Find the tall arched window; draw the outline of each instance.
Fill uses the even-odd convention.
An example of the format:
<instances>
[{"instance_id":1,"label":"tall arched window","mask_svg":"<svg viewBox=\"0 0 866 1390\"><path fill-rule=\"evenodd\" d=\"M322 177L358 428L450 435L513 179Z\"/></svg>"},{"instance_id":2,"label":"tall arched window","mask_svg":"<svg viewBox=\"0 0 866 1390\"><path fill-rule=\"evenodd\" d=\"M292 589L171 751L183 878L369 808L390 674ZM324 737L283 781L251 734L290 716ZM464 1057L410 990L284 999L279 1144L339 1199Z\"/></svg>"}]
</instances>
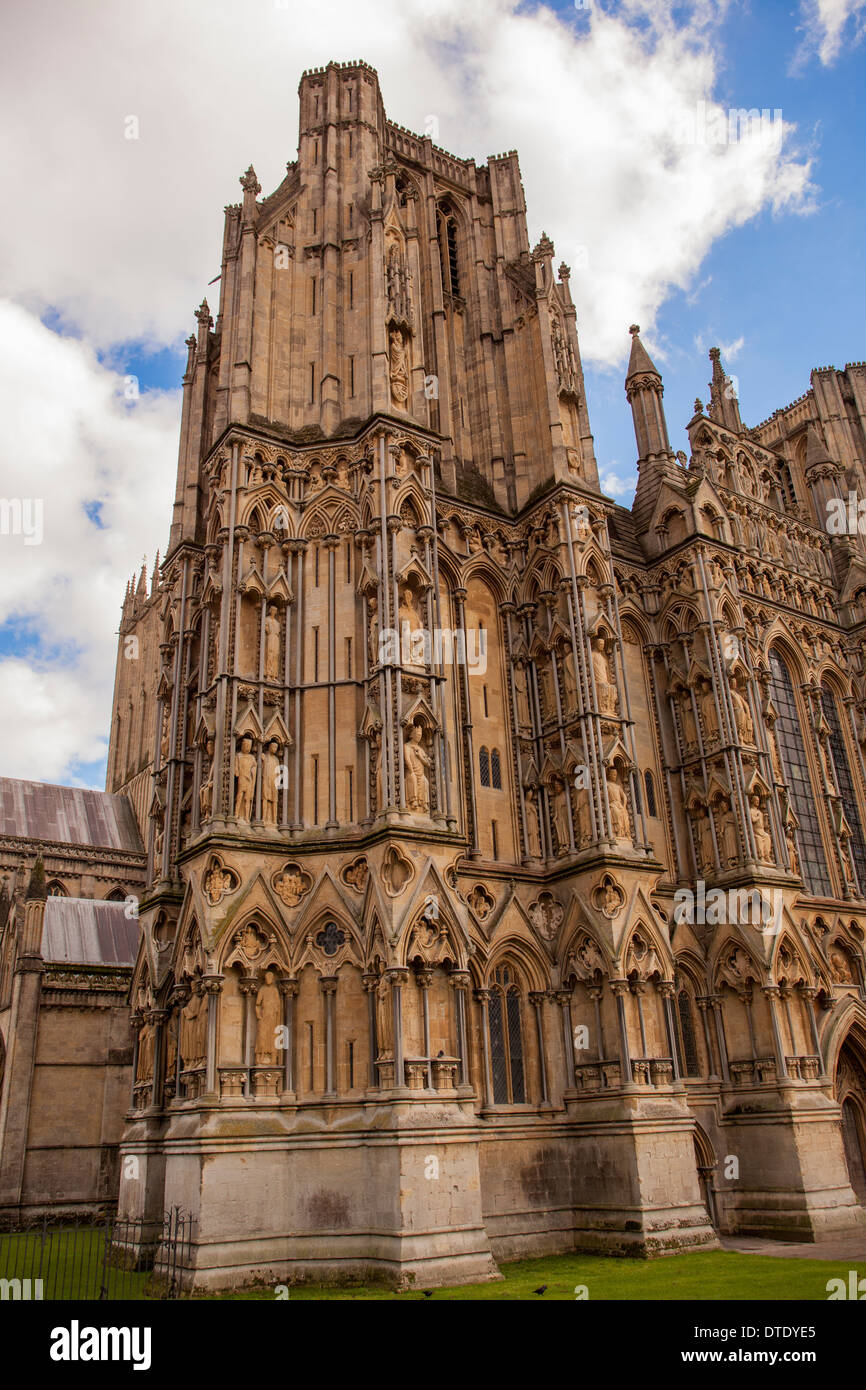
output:
<instances>
[{"instance_id":1,"label":"tall arched window","mask_svg":"<svg viewBox=\"0 0 866 1390\"><path fill-rule=\"evenodd\" d=\"M460 296L459 270L457 250L457 226L450 204L446 201L439 204L438 213L438 228L443 290L447 295Z\"/></svg>"},{"instance_id":2,"label":"tall arched window","mask_svg":"<svg viewBox=\"0 0 866 1390\"><path fill-rule=\"evenodd\" d=\"M489 1026L491 1066L493 1085L493 1099L495 1104L526 1104L525 1073L519 991L513 971L507 965L495 969L489 1005Z\"/></svg>"},{"instance_id":3,"label":"tall arched window","mask_svg":"<svg viewBox=\"0 0 866 1390\"><path fill-rule=\"evenodd\" d=\"M821 688L821 700L823 712L829 729L829 744L839 790L846 818L851 831L851 846L861 893L866 892L866 847L864 843L861 817L846 747L845 739L834 693L830 686L824 682Z\"/></svg>"},{"instance_id":4,"label":"tall arched window","mask_svg":"<svg viewBox=\"0 0 866 1390\"><path fill-rule=\"evenodd\" d=\"M482 787L490 787L491 783L490 776L490 758L489 751L486 746L482 746L479 753L480 773L480 782Z\"/></svg>"},{"instance_id":5,"label":"tall arched window","mask_svg":"<svg viewBox=\"0 0 866 1390\"><path fill-rule=\"evenodd\" d=\"M650 770L646 769L644 775L644 782L646 798L646 809L648 817L657 818L657 808L653 776Z\"/></svg>"},{"instance_id":6,"label":"tall arched window","mask_svg":"<svg viewBox=\"0 0 866 1390\"><path fill-rule=\"evenodd\" d=\"M499 749L492 749L490 755L490 765L491 783L493 788L501 790L502 786L501 775L501 763Z\"/></svg>"},{"instance_id":7,"label":"tall arched window","mask_svg":"<svg viewBox=\"0 0 866 1390\"><path fill-rule=\"evenodd\" d=\"M770 693L777 710L776 734L793 807L799 822L798 838L803 876L809 890L816 895L831 896L832 891L816 807L816 800L810 775L798 708L788 668L776 650L770 650L771 679Z\"/></svg>"}]
</instances>

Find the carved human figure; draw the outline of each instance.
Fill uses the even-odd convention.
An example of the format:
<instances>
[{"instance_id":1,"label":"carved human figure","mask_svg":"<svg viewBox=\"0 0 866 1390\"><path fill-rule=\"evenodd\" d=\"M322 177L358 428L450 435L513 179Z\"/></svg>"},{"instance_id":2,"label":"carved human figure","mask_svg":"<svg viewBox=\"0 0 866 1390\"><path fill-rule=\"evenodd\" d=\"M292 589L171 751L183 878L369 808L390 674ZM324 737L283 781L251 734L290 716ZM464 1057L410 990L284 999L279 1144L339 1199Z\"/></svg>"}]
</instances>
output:
<instances>
[{"instance_id":1,"label":"carved human figure","mask_svg":"<svg viewBox=\"0 0 866 1390\"><path fill-rule=\"evenodd\" d=\"M379 660L379 631L378 602L376 596L370 593L367 600L368 612L368 643L370 668L377 665Z\"/></svg>"},{"instance_id":2,"label":"carved human figure","mask_svg":"<svg viewBox=\"0 0 866 1390\"><path fill-rule=\"evenodd\" d=\"M401 587L398 612L401 659L409 665L424 666L424 636L425 626L414 587L408 583Z\"/></svg>"},{"instance_id":3,"label":"carved human figure","mask_svg":"<svg viewBox=\"0 0 866 1390\"><path fill-rule=\"evenodd\" d=\"M387 977L383 974L376 989L376 1013L378 1053L379 1057L391 1057L393 1053L393 1014L391 994L391 989Z\"/></svg>"},{"instance_id":4,"label":"carved human figure","mask_svg":"<svg viewBox=\"0 0 866 1390\"><path fill-rule=\"evenodd\" d=\"M577 813L577 844L580 849L590 843L592 838L592 819L589 792L587 787L578 787L576 791Z\"/></svg>"},{"instance_id":5,"label":"carved human figure","mask_svg":"<svg viewBox=\"0 0 866 1390\"><path fill-rule=\"evenodd\" d=\"M551 781L549 794L552 805L553 822L558 846L558 854L564 854L570 849L569 825L570 821L570 811L566 786L560 778Z\"/></svg>"},{"instance_id":6,"label":"carved human figure","mask_svg":"<svg viewBox=\"0 0 866 1390\"><path fill-rule=\"evenodd\" d=\"M269 607L264 626L264 670L265 678L276 680L279 676L280 634L281 627L278 607L272 603Z\"/></svg>"},{"instance_id":7,"label":"carved human figure","mask_svg":"<svg viewBox=\"0 0 866 1390\"><path fill-rule=\"evenodd\" d=\"M406 347L403 333L396 326L392 326L389 333L389 357L391 392L395 402L402 404L407 401L409 393L409 381L406 356Z\"/></svg>"},{"instance_id":8,"label":"carved human figure","mask_svg":"<svg viewBox=\"0 0 866 1390\"><path fill-rule=\"evenodd\" d=\"M277 807L281 765L279 758L279 742L275 739L271 739L262 755L262 819L265 824L275 825L277 821Z\"/></svg>"},{"instance_id":9,"label":"carved human figure","mask_svg":"<svg viewBox=\"0 0 866 1390\"><path fill-rule=\"evenodd\" d=\"M264 981L257 994L255 1008L257 1024L255 1046L255 1060L258 1065L269 1065L278 1060L277 1051L277 1031L282 1022L282 999L272 970L266 970L264 977Z\"/></svg>"},{"instance_id":10,"label":"carved human figure","mask_svg":"<svg viewBox=\"0 0 866 1390\"><path fill-rule=\"evenodd\" d=\"M720 824L720 855L723 867L727 867L736 863L739 858L739 840L736 823L729 801L723 800L719 806Z\"/></svg>"},{"instance_id":11,"label":"carved human figure","mask_svg":"<svg viewBox=\"0 0 866 1390\"><path fill-rule=\"evenodd\" d=\"M741 743L752 745L754 741L754 731L752 718L747 702L739 688L739 679L735 673L730 679L730 693L733 706L738 737Z\"/></svg>"},{"instance_id":12,"label":"carved human figure","mask_svg":"<svg viewBox=\"0 0 866 1390\"><path fill-rule=\"evenodd\" d=\"M613 834L618 838L630 838L631 832L628 800L616 766L612 766L607 772L607 784Z\"/></svg>"},{"instance_id":13,"label":"carved human figure","mask_svg":"<svg viewBox=\"0 0 866 1390\"><path fill-rule=\"evenodd\" d=\"M205 755L203 762L203 775L206 771L199 793L199 801L200 823L204 824L212 816L214 781L214 738L207 737Z\"/></svg>"},{"instance_id":14,"label":"carved human figure","mask_svg":"<svg viewBox=\"0 0 866 1390\"><path fill-rule=\"evenodd\" d=\"M835 946L830 948L828 955L834 980L838 983L846 984L854 982L849 961L845 953L839 947Z\"/></svg>"},{"instance_id":15,"label":"carved human figure","mask_svg":"<svg viewBox=\"0 0 866 1390\"><path fill-rule=\"evenodd\" d=\"M718 740L719 728L714 691L711 682L706 678L701 681L700 709L707 743L712 743Z\"/></svg>"},{"instance_id":16,"label":"carved human figure","mask_svg":"<svg viewBox=\"0 0 866 1390\"><path fill-rule=\"evenodd\" d=\"M592 663L600 713L606 714L614 713L616 706L616 691L610 677L610 668L604 640L600 635L592 639Z\"/></svg>"},{"instance_id":17,"label":"carved human figure","mask_svg":"<svg viewBox=\"0 0 866 1390\"><path fill-rule=\"evenodd\" d=\"M788 856L790 871L799 876L801 873L801 863L796 841L796 830L793 822L789 821L786 826L785 831L788 850Z\"/></svg>"},{"instance_id":18,"label":"carved human figure","mask_svg":"<svg viewBox=\"0 0 866 1390\"><path fill-rule=\"evenodd\" d=\"M180 1042L182 1065L187 1068L195 1066L203 1057L203 1049L199 1052L199 1043L200 1033L199 1020L203 1012L204 1000L198 986L194 985L189 998L182 1011L180 1030Z\"/></svg>"},{"instance_id":19,"label":"carved human figure","mask_svg":"<svg viewBox=\"0 0 866 1390\"><path fill-rule=\"evenodd\" d=\"M232 875L216 863L206 874L204 880L204 887L207 900L211 906L217 905L226 892L230 890L233 880Z\"/></svg>"},{"instance_id":20,"label":"carved human figure","mask_svg":"<svg viewBox=\"0 0 866 1390\"><path fill-rule=\"evenodd\" d=\"M527 846L529 858L542 858L538 813L537 794L534 788L527 788L524 799Z\"/></svg>"},{"instance_id":21,"label":"carved human figure","mask_svg":"<svg viewBox=\"0 0 866 1390\"><path fill-rule=\"evenodd\" d=\"M151 1079L153 1074L154 1048L154 1029L152 1024L148 1019L140 1030L139 1037L138 1064L136 1078L137 1082L144 1082Z\"/></svg>"},{"instance_id":22,"label":"carved human figure","mask_svg":"<svg viewBox=\"0 0 866 1390\"><path fill-rule=\"evenodd\" d=\"M698 746L698 732L692 702L691 693L687 689L681 697L681 714L684 740L688 752L694 751Z\"/></svg>"},{"instance_id":23,"label":"carved human figure","mask_svg":"<svg viewBox=\"0 0 866 1390\"><path fill-rule=\"evenodd\" d=\"M240 750L236 752L234 763L234 773L236 781L236 791L234 813L238 819L248 821L251 817L256 777L256 759L252 751L252 739L248 734L242 738Z\"/></svg>"},{"instance_id":24,"label":"carved human figure","mask_svg":"<svg viewBox=\"0 0 866 1390\"><path fill-rule=\"evenodd\" d=\"M694 823L696 838L696 846L700 872L705 873L714 866L714 854L710 821L705 807L701 805L697 808L697 812Z\"/></svg>"},{"instance_id":25,"label":"carved human figure","mask_svg":"<svg viewBox=\"0 0 866 1390\"><path fill-rule=\"evenodd\" d=\"M750 796L750 809L749 813L759 860L764 863L773 863L772 839L769 829L767 816L762 806L760 797L756 792Z\"/></svg>"},{"instance_id":26,"label":"carved human figure","mask_svg":"<svg viewBox=\"0 0 866 1390\"><path fill-rule=\"evenodd\" d=\"M572 652L564 647L561 651L561 660L560 667L562 678L564 709L563 713L566 719L577 713L578 702Z\"/></svg>"},{"instance_id":27,"label":"carved human figure","mask_svg":"<svg viewBox=\"0 0 866 1390\"><path fill-rule=\"evenodd\" d=\"M404 758L407 804L410 810L425 814L429 813L430 801L430 787L427 771L433 762L422 746L423 731L420 724L413 724L404 743Z\"/></svg>"},{"instance_id":28,"label":"carved human figure","mask_svg":"<svg viewBox=\"0 0 866 1390\"><path fill-rule=\"evenodd\" d=\"M525 663L521 661L516 663L514 670L514 677L517 706L518 723L521 728L531 728L531 721L527 685L527 672Z\"/></svg>"}]
</instances>

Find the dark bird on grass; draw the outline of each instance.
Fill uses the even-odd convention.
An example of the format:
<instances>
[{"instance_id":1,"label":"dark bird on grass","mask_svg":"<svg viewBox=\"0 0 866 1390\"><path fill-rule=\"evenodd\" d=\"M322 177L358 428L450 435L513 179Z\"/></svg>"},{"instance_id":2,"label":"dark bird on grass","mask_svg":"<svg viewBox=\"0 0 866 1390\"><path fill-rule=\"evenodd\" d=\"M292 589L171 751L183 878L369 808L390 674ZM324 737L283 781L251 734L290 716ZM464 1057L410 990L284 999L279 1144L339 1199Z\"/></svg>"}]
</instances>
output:
<instances>
[{"instance_id":1,"label":"dark bird on grass","mask_svg":"<svg viewBox=\"0 0 866 1390\"><path fill-rule=\"evenodd\" d=\"M547 1290L548 1286L547 1285L543 1285L538 1288L532 1291L539 1296L544 1295Z\"/></svg>"},{"instance_id":2,"label":"dark bird on grass","mask_svg":"<svg viewBox=\"0 0 866 1390\"><path fill-rule=\"evenodd\" d=\"M433 1290L424 1290L423 1293L425 1298L430 1298L432 1295Z\"/></svg>"}]
</instances>

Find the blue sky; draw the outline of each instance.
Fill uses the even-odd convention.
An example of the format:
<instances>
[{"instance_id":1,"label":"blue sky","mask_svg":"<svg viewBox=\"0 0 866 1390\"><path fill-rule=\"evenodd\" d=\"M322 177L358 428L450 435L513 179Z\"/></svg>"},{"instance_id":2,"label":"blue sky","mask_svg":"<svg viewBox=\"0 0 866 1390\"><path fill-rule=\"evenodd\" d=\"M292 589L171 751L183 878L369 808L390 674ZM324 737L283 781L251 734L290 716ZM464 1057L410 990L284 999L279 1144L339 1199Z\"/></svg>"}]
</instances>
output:
<instances>
[{"instance_id":1,"label":"blue sky","mask_svg":"<svg viewBox=\"0 0 866 1390\"><path fill-rule=\"evenodd\" d=\"M866 223L863 126L866 0L694 0L672 7L663 0L592 0L592 8L485 0L253 0L255 16L234 0L186 0L181 24L174 0L72 7L58 0L15 11L0 62L0 121L7 132L6 175L28 212L0 223L0 403L7 426L0 456L0 496L44 498L44 541L28 548L21 536L0 538L0 774L102 785L110 719L118 618L125 582L166 543L173 493L186 339L204 293L216 311L223 205L239 200L238 177L252 159L266 195L276 187L297 147L297 82L304 68L360 56L376 67L388 116L418 131L435 112L442 146L477 161L507 148L519 149L533 243L545 229L572 270L590 413L601 475L619 501L629 502L636 450L622 383L634 320L662 373L672 445L682 449L695 397L707 398L710 346L721 345L749 425L808 390L811 368L865 358L863 246ZM786 133L776 149L745 141L717 151L672 140L671 130L701 102L713 109L781 109ZM125 138L129 113L138 113L140 139ZM140 384L137 400L123 396L130 375Z\"/></svg>"}]
</instances>

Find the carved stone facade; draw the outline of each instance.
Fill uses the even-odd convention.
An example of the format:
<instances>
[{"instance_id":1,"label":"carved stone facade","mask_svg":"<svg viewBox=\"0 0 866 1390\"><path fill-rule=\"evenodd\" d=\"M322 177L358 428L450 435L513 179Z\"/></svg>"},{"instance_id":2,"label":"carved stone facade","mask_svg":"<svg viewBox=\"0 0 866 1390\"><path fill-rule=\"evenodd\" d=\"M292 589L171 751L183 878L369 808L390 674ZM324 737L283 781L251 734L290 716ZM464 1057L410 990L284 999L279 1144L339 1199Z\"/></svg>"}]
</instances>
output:
<instances>
[{"instance_id":1,"label":"carved stone facade","mask_svg":"<svg viewBox=\"0 0 866 1390\"><path fill-rule=\"evenodd\" d=\"M124 727L133 675L119 659L109 786L123 793L150 767L148 881L132 1001L138 1041L134 1102L123 1143L140 1176L121 1184L122 1211L147 1218L179 1203L198 1219L194 1281L202 1285L366 1271L431 1284L496 1276L496 1258L575 1248L650 1254L714 1244L716 1229L810 1239L863 1223L866 875L864 553L860 538L829 539L826 490L863 478L866 367L823 375L800 404L747 431L715 350L710 405L688 423L691 458L671 452L658 373L635 328L626 388L637 431L639 483L631 512L600 494L568 275L545 236L531 249L516 154L465 162L386 120L375 73L363 64L331 65L302 77L299 154L278 190L263 199L253 170L242 176L243 202L226 210L220 310L202 304L189 345L172 539L150 599L125 606L120 642L141 632L155 744L143 755ZM724 1176L729 1153L739 1155L739 1178ZM749 921L742 901L769 906Z\"/></svg>"}]
</instances>

